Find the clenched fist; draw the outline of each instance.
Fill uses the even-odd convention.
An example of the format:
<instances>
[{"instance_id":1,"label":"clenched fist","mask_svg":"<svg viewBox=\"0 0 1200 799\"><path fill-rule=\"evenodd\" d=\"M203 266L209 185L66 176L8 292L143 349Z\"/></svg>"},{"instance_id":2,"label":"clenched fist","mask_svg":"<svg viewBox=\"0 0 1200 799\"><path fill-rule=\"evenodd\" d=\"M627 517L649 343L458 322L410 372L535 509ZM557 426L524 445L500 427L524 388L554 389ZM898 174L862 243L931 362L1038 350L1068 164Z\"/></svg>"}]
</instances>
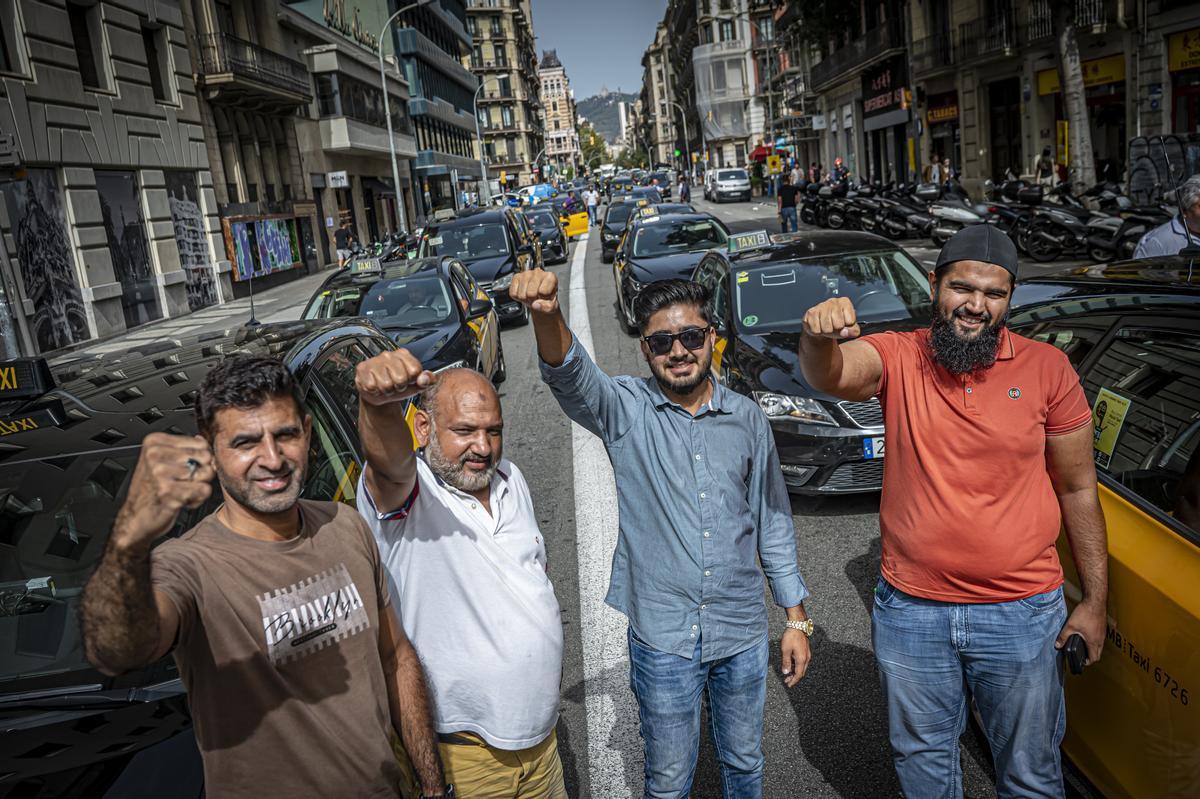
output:
<instances>
[{"instance_id":1,"label":"clenched fist","mask_svg":"<svg viewBox=\"0 0 1200 799\"><path fill-rule=\"evenodd\" d=\"M534 313L551 314L559 309L557 277L554 273L540 269L535 269L515 274L508 293L512 299L529 307Z\"/></svg>"},{"instance_id":2,"label":"clenched fist","mask_svg":"<svg viewBox=\"0 0 1200 799\"><path fill-rule=\"evenodd\" d=\"M208 441L199 436L186 436L152 432L144 440L126 499L114 522L113 536L115 543L127 546L147 547L156 539L170 530L180 510L199 507L210 497L216 473Z\"/></svg>"},{"instance_id":3,"label":"clenched fist","mask_svg":"<svg viewBox=\"0 0 1200 799\"><path fill-rule=\"evenodd\" d=\"M857 338L861 332L857 320L855 308L849 299L844 297L837 297L825 301L809 309L803 320L803 331L805 335L822 338L841 340Z\"/></svg>"},{"instance_id":4,"label":"clenched fist","mask_svg":"<svg viewBox=\"0 0 1200 799\"><path fill-rule=\"evenodd\" d=\"M405 348L386 352L362 362L356 368L356 387L361 400L372 405L382 405L403 400L419 393L432 385L437 379L435 374L425 369L421 362Z\"/></svg>"}]
</instances>

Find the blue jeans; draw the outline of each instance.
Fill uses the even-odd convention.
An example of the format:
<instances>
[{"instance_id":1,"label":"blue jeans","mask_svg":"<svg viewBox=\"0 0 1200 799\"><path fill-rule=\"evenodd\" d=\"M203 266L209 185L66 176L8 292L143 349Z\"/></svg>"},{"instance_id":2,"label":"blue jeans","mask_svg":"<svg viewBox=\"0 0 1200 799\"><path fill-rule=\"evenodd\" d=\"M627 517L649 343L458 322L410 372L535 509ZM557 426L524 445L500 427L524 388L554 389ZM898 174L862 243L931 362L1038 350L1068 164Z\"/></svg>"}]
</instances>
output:
<instances>
[{"instance_id":1,"label":"blue jeans","mask_svg":"<svg viewBox=\"0 0 1200 799\"><path fill-rule=\"evenodd\" d=\"M589 225L595 225L597 217L596 212L598 207L594 205L588 205L587 208L588 217L589 221Z\"/></svg>"},{"instance_id":2,"label":"blue jeans","mask_svg":"<svg viewBox=\"0 0 1200 799\"><path fill-rule=\"evenodd\" d=\"M917 598L902 592L881 578L876 587L872 620L873 641L889 716L889 733L896 768L904 795L913 799L956 799L963 796L959 741L967 720L969 692L974 699L995 761L998 799L1064 796L1059 747L1065 730L1065 709L1062 685L1062 660L1053 645L1068 615L1061 588L1025 599L991 604L953 604Z\"/></svg>"},{"instance_id":3,"label":"blue jeans","mask_svg":"<svg viewBox=\"0 0 1200 799\"><path fill-rule=\"evenodd\" d=\"M783 233L792 232L798 232L797 210L795 206L790 207L782 207L780 213Z\"/></svg>"},{"instance_id":4,"label":"blue jeans","mask_svg":"<svg viewBox=\"0 0 1200 799\"><path fill-rule=\"evenodd\" d=\"M702 693L707 692L712 736L720 766L724 799L761 799L764 756L761 747L768 661L768 641L766 637L736 655L703 664L699 641L691 659L657 651L640 640L630 627L628 634L631 668L631 687L638 703L645 758L644 799L686 799L691 789L699 749Z\"/></svg>"}]
</instances>

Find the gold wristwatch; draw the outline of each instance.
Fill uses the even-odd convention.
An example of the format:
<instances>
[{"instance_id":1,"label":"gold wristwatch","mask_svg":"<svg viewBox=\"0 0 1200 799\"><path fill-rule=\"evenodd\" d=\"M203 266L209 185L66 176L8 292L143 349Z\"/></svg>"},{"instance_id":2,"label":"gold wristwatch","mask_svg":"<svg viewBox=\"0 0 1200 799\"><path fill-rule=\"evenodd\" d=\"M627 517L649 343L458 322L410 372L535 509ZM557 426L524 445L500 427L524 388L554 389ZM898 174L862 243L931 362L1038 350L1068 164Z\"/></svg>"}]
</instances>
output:
<instances>
[{"instance_id":1,"label":"gold wristwatch","mask_svg":"<svg viewBox=\"0 0 1200 799\"><path fill-rule=\"evenodd\" d=\"M815 627L812 618L801 621L789 620L785 622L786 627L802 631L809 637L813 635Z\"/></svg>"}]
</instances>

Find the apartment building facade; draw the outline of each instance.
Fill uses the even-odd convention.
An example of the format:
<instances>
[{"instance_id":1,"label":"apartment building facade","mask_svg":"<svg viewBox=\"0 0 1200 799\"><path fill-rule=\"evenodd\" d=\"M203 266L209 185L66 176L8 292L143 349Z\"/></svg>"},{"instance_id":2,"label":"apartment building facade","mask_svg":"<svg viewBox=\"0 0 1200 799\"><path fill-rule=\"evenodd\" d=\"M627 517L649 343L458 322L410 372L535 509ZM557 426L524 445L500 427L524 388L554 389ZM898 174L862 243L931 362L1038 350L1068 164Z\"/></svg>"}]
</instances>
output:
<instances>
[{"instance_id":1,"label":"apartment building facade","mask_svg":"<svg viewBox=\"0 0 1200 799\"><path fill-rule=\"evenodd\" d=\"M674 164L678 169L684 165L674 154L679 138L677 131L677 111L668 101L673 101L670 53L670 41L667 27L661 20L656 26L654 38L642 56L643 80L639 99L640 107L639 124L634 135L635 141L629 144L646 152L651 163Z\"/></svg>"},{"instance_id":2,"label":"apartment building facade","mask_svg":"<svg viewBox=\"0 0 1200 799\"><path fill-rule=\"evenodd\" d=\"M574 173L579 171L580 148L577 126L578 122L573 94L566 71L554 50L544 52L538 68L541 102L545 119L545 159L553 164L559 175L570 167Z\"/></svg>"},{"instance_id":3,"label":"apartment building facade","mask_svg":"<svg viewBox=\"0 0 1200 799\"><path fill-rule=\"evenodd\" d=\"M534 182L533 168L537 157L546 147L537 76L538 62L529 0L468 0L466 23L473 40L469 66L482 83L476 102L483 142L483 160L490 180L498 181L502 190Z\"/></svg>"}]
</instances>

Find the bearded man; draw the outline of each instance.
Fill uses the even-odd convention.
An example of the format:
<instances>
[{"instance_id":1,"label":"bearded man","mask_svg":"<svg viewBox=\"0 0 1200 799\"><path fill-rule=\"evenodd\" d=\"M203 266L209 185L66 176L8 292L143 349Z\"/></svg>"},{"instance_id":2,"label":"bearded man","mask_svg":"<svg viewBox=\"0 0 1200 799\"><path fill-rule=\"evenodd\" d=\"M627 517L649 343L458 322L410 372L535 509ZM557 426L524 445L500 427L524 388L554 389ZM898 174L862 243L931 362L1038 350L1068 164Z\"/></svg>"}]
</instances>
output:
<instances>
[{"instance_id":1,"label":"bearded man","mask_svg":"<svg viewBox=\"0 0 1200 799\"><path fill-rule=\"evenodd\" d=\"M788 612L781 640L781 667L786 685L794 686L808 668L811 625L802 603L808 593L798 571L791 510L769 423L754 402L717 384L710 372L715 337L706 288L694 282L674 280L651 283L634 302L643 353L653 377L610 376L600 370L568 328L559 307L556 275L535 269L515 276L509 295L530 307L544 379L568 417L602 439L614 468L618 497L619 531L606 603L627 616L632 686L639 708L645 757L644 797L688 797L698 754L702 695L706 693L725 799L761 797L764 759L761 744L768 663L768 620L763 594L763 571L769 578L775 602Z\"/></svg>"},{"instance_id":2,"label":"bearded man","mask_svg":"<svg viewBox=\"0 0 1200 799\"><path fill-rule=\"evenodd\" d=\"M799 351L804 375L813 387L843 399L861 401L877 395L883 408L887 448L880 513L882 560L873 609L873 641L889 715L890 740L903 793L911 797L962 797L958 742L968 715L968 689L977 706L994 756L999 797L1058 797L1064 795L1059 747L1066 726L1060 650L1073 633L1084 637L1089 661L1099 660L1105 637L1107 577L1106 527L1097 494L1090 412L1076 373L1062 351L1010 332L1004 324L1017 274L1017 252L1007 236L986 224L959 231L945 246L929 278L935 313L929 330L859 337L855 308L846 298L831 299L808 310ZM1063 596L1063 574L1054 542L1064 527L1080 579L1082 597L1069 617Z\"/></svg>"},{"instance_id":3,"label":"bearded man","mask_svg":"<svg viewBox=\"0 0 1200 799\"><path fill-rule=\"evenodd\" d=\"M449 369L434 375L404 349L381 354L358 365L359 427L367 462L358 492L359 510L373 530L384 564L396 584L403 627L425 667L434 705L434 723L446 776L459 799L567 799L555 732L559 703L563 638L560 608L547 575L546 549L523 473L503 456L503 416L493 384L471 369ZM402 400L422 394L412 425L424 457L417 457Z\"/></svg>"}]
</instances>

